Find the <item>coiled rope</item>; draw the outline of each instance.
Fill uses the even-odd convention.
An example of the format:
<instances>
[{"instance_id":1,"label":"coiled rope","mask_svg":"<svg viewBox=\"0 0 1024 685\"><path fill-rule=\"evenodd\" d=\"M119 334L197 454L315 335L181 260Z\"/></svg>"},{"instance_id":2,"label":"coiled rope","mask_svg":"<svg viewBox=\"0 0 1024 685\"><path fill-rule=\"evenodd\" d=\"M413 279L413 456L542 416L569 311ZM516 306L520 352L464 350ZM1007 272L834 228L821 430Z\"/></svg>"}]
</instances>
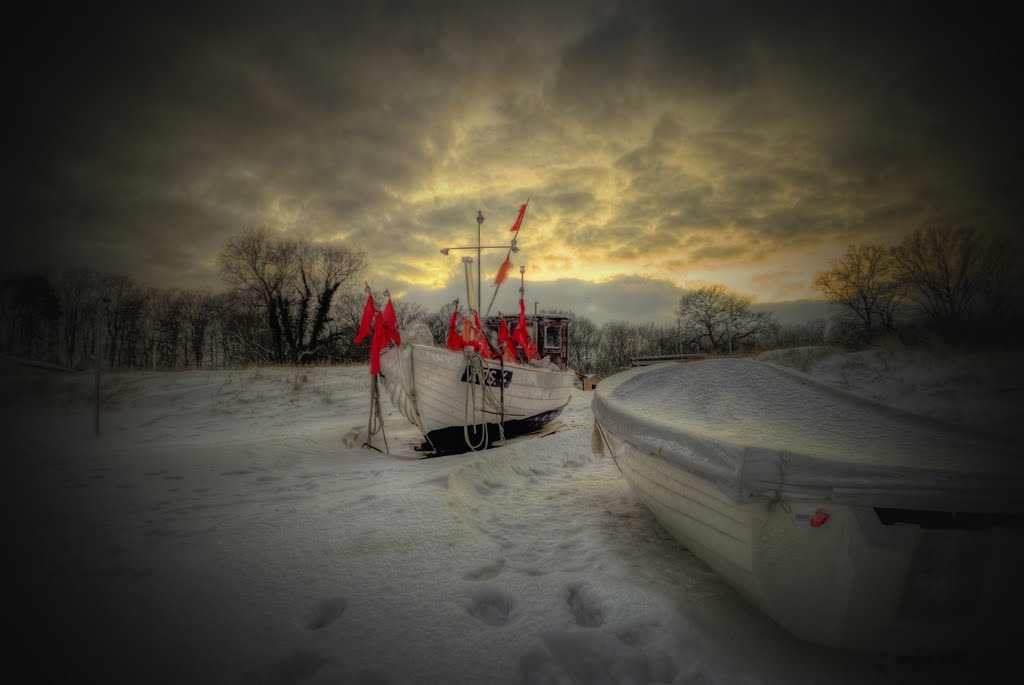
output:
<instances>
[{"instance_id":1,"label":"coiled rope","mask_svg":"<svg viewBox=\"0 0 1024 685\"><path fill-rule=\"evenodd\" d=\"M466 364L466 391L464 411L464 441L471 451L486 449L489 445L489 429L485 410L489 405L499 411L499 441L505 441L504 424L505 417L504 396L504 366L502 361L502 370L500 398L495 398L492 389L485 383L487 367L482 358L472 348L465 348ZM481 427L481 434L477 442L470 437L469 427L479 423ZM479 422L478 417L476 388L480 387Z\"/></svg>"}]
</instances>

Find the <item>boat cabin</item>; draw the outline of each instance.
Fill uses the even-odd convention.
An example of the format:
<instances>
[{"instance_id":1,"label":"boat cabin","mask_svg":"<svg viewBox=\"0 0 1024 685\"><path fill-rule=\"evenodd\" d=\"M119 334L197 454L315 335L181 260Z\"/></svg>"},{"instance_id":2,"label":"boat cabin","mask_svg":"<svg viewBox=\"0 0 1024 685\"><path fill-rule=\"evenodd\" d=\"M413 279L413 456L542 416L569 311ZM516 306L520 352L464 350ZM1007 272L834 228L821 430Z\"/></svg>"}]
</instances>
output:
<instances>
[{"instance_id":1,"label":"boat cabin","mask_svg":"<svg viewBox=\"0 0 1024 685\"><path fill-rule=\"evenodd\" d=\"M526 315L526 320L531 338L537 346L538 352L541 357L548 356L553 363L563 370L567 368L568 358L569 324L571 320L569 316L553 314ZM518 315L491 316L484 318L483 325L488 334L493 340L497 339L500 322L503 317L510 332L512 332L519 319Z\"/></svg>"}]
</instances>

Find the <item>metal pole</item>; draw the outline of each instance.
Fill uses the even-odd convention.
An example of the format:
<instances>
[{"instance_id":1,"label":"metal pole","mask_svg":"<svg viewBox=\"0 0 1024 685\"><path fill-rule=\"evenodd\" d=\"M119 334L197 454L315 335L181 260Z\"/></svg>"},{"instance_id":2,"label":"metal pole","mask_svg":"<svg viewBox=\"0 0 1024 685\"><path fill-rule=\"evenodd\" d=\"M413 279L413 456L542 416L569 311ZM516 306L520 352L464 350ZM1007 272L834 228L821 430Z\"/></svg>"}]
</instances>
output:
<instances>
[{"instance_id":1,"label":"metal pole","mask_svg":"<svg viewBox=\"0 0 1024 685\"><path fill-rule=\"evenodd\" d=\"M478 210L478 214L476 219L478 226L477 255L477 278L478 284L476 301L478 304L482 302L482 295L481 280L482 268L481 227L485 218L482 214L482 211Z\"/></svg>"},{"instance_id":2,"label":"metal pole","mask_svg":"<svg viewBox=\"0 0 1024 685\"><path fill-rule=\"evenodd\" d=\"M474 310L473 294L471 284L471 265L473 261L472 257L463 257L462 260L465 266L465 270L467 293L467 297L469 310Z\"/></svg>"},{"instance_id":3,"label":"metal pole","mask_svg":"<svg viewBox=\"0 0 1024 685\"><path fill-rule=\"evenodd\" d=\"M103 311L103 304L109 301L107 298L103 298L97 302L97 307L95 321L94 344L95 373L94 384L94 433L99 436L100 430L100 408L101 400L100 396L101 378L102 352L102 347L101 343L102 339Z\"/></svg>"},{"instance_id":4,"label":"metal pole","mask_svg":"<svg viewBox=\"0 0 1024 685\"><path fill-rule=\"evenodd\" d=\"M534 337L535 343L538 347L538 349L541 349L539 334L538 306L539 302L535 300L534 315L534 326L535 332Z\"/></svg>"}]
</instances>

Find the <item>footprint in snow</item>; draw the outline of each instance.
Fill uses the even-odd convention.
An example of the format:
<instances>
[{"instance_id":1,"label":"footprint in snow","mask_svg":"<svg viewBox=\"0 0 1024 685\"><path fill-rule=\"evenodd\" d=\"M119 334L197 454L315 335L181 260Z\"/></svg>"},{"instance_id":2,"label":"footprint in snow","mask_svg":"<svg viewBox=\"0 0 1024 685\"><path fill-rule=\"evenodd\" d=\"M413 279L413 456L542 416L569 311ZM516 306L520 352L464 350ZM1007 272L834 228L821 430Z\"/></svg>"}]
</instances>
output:
<instances>
[{"instance_id":1,"label":"footprint in snow","mask_svg":"<svg viewBox=\"0 0 1024 685\"><path fill-rule=\"evenodd\" d=\"M329 662L324 656L316 652L307 650L295 650L268 664L262 673L256 675L255 681L279 685L290 685L308 680L324 668Z\"/></svg>"},{"instance_id":2,"label":"footprint in snow","mask_svg":"<svg viewBox=\"0 0 1024 685\"><path fill-rule=\"evenodd\" d=\"M582 627L600 627L604 622L603 611L599 600L586 585L574 585L569 587L566 599L569 610L576 624Z\"/></svg>"},{"instance_id":3,"label":"footprint in snow","mask_svg":"<svg viewBox=\"0 0 1024 685\"><path fill-rule=\"evenodd\" d=\"M516 603L512 598L493 588L487 588L476 592L467 608L468 613L486 625L497 626L508 624L512 619L512 612Z\"/></svg>"},{"instance_id":4,"label":"footprint in snow","mask_svg":"<svg viewBox=\"0 0 1024 685\"><path fill-rule=\"evenodd\" d=\"M463 579L470 581L488 580L493 578L501 573L505 563L504 559L499 559L493 563L485 565L476 569L467 572L463 575Z\"/></svg>"},{"instance_id":5,"label":"footprint in snow","mask_svg":"<svg viewBox=\"0 0 1024 685\"><path fill-rule=\"evenodd\" d=\"M322 599L316 603L307 618L306 623L307 628L311 630L318 630L331 625L341 617L347 607L347 601L345 598L338 597Z\"/></svg>"}]
</instances>

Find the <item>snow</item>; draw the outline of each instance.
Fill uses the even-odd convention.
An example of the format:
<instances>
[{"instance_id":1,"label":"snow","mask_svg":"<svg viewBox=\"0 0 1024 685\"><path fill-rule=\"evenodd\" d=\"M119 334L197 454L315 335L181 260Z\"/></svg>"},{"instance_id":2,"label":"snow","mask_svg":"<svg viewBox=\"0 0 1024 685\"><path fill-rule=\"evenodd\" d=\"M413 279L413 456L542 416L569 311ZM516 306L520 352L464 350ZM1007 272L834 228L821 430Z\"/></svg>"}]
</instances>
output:
<instances>
[{"instance_id":1,"label":"snow","mask_svg":"<svg viewBox=\"0 0 1024 685\"><path fill-rule=\"evenodd\" d=\"M1019 510L1024 489L1024 460L1019 459L1017 445L1004 436L971 431L889 406L818 380L799 371L751 359L706 359L685 364L664 363L619 374L599 385L592 407L601 424L641 449L674 462L685 469L714 480L724 494L743 504L753 494L764 497L780 492L787 497L811 497L876 506L1004 512ZM779 473L785 464L785 483L780 486Z\"/></svg>"},{"instance_id":2,"label":"snow","mask_svg":"<svg viewBox=\"0 0 1024 685\"><path fill-rule=\"evenodd\" d=\"M752 607L665 532L635 499L611 460L590 453L592 393L575 390L557 433L480 453L419 460L409 446L417 436L402 416L383 400L390 456L360 447L366 432L370 386L366 367L105 374L100 436L92 434L91 374L58 374L6 364L2 370L8 540L10 669L37 683L96 678L103 682L190 683L825 683L994 681L1019 663L1007 645L983 656L896 657L828 649L798 641ZM901 399L901 410L933 411L918 368L905 360L884 381L851 374L850 390ZM942 386L941 397L982 397L992 381L1002 389L1007 377L973 375ZM807 368L834 382L837 352L823 352Z\"/></svg>"}]
</instances>

